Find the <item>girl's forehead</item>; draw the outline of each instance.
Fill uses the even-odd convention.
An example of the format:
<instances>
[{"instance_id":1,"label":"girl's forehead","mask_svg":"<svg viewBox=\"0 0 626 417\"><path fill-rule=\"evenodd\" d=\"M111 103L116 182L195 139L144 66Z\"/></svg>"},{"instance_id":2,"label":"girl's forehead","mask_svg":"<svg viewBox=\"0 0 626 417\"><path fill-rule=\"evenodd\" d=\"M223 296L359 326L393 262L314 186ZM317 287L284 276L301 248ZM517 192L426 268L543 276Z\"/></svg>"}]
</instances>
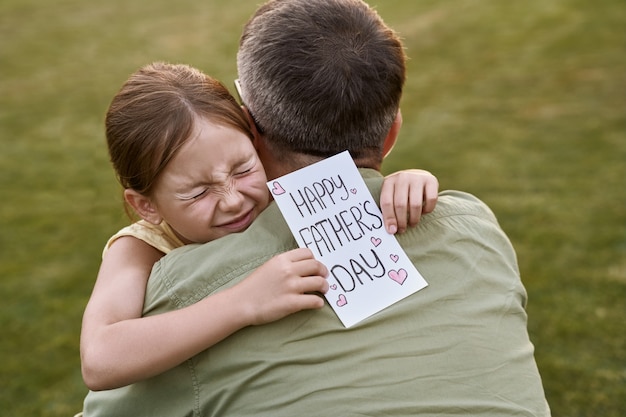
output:
<instances>
[{"instance_id":1,"label":"girl's forehead","mask_svg":"<svg viewBox=\"0 0 626 417\"><path fill-rule=\"evenodd\" d=\"M168 164L163 171L164 180L170 180L187 184L213 180L219 181L221 177L231 174L234 169L244 164L254 163L258 161L257 154L251 141L246 135L237 129L209 122L205 123L198 123L197 128Z\"/></svg>"}]
</instances>

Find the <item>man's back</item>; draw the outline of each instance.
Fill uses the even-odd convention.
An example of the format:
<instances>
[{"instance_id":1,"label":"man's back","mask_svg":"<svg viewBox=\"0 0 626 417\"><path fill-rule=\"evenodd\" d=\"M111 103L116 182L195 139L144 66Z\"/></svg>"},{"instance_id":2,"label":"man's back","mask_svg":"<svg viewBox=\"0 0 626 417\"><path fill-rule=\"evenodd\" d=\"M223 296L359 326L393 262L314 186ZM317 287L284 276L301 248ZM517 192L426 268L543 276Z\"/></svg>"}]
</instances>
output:
<instances>
[{"instance_id":1,"label":"man's back","mask_svg":"<svg viewBox=\"0 0 626 417\"><path fill-rule=\"evenodd\" d=\"M473 196L455 192L441 193L436 211L424 217L419 226L397 238L430 286L347 330L328 305L321 310L303 311L271 324L246 328L173 370L147 381L114 392L89 394L84 416L100 415L237 416L313 416L333 414L345 416L471 415L475 416L550 415L526 330L525 291L520 281L513 249L488 208ZM209 244L185 248L165 257L156 267L148 287L145 314L155 314L188 305L209 294L238 282L269 257L296 246L276 206L272 205L248 231ZM363 170L374 194L378 193L381 179L377 172Z\"/></svg>"}]
</instances>

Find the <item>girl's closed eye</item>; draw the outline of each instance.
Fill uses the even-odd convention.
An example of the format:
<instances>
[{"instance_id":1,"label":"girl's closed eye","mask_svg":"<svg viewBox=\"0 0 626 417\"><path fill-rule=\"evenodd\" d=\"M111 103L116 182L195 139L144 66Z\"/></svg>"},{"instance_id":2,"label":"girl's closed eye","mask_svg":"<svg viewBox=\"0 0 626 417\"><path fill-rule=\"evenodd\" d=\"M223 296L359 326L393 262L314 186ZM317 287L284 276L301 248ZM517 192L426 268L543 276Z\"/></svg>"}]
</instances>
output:
<instances>
[{"instance_id":1,"label":"girl's closed eye","mask_svg":"<svg viewBox=\"0 0 626 417\"><path fill-rule=\"evenodd\" d=\"M196 200L202 197L207 194L209 190L208 188L205 188L198 192L195 192L191 195L180 195L180 193L177 197L181 200L186 201Z\"/></svg>"},{"instance_id":2,"label":"girl's closed eye","mask_svg":"<svg viewBox=\"0 0 626 417\"><path fill-rule=\"evenodd\" d=\"M208 187L197 194L189 198L189 199L194 200L196 200L200 198L206 194L209 190L208 191Z\"/></svg>"},{"instance_id":3,"label":"girl's closed eye","mask_svg":"<svg viewBox=\"0 0 626 417\"><path fill-rule=\"evenodd\" d=\"M252 171L252 168L248 168L246 169L240 170L240 171L235 173L235 175L240 176L246 175Z\"/></svg>"},{"instance_id":4,"label":"girl's closed eye","mask_svg":"<svg viewBox=\"0 0 626 417\"><path fill-rule=\"evenodd\" d=\"M236 168L232 171L234 176L244 176L254 171L255 163L256 162L252 161L249 160L244 163L239 164Z\"/></svg>"}]
</instances>

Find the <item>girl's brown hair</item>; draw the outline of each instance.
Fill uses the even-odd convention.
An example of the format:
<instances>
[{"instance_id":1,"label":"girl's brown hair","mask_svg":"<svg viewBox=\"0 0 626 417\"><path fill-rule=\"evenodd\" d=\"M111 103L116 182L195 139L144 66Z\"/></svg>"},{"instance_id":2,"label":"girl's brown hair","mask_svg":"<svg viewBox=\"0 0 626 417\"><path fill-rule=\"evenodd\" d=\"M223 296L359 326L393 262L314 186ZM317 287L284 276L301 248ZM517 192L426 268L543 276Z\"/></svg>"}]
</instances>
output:
<instances>
[{"instance_id":1,"label":"girl's brown hair","mask_svg":"<svg viewBox=\"0 0 626 417\"><path fill-rule=\"evenodd\" d=\"M222 83L194 68L186 65L157 62L146 66L131 75L113 99L107 112L105 121L107 142L110 158L120 183L125 189L132 189L144 195L149 195L160 174L179 149L190 137L196 118L203 118L220 125L235 128L252 138L248 123L239 105Z\"/></svg>"}]
</instances>

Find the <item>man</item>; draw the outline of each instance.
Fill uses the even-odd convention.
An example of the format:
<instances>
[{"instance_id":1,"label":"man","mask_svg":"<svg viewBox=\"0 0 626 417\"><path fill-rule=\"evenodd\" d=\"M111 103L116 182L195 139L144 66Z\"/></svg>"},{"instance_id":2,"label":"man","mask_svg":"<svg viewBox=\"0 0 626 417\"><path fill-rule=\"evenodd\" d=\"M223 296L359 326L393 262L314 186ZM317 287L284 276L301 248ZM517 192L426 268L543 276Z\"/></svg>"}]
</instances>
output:
<instances>
[{"instance_id":1,"label":"man","mask_svg":"<svg viewBox=\"0 0 626 417\"><path fill-rule=\"evenodd\" d=\"M350 328L345 328L329 306L313 311L303 311L267 325L246 328L176 368L151 379L118 390L90 394L85 401L85 417L105 415L124 416L402 416L425 415L450 416L549 416L549 412L526 327L526 294L519 277L515 253L490 210L474 196L458 192L442 192L434 212L424 217L419 225L398 236L398 240L429 286ZM401 42L372 9L359 0L277 0L262 5L244 28L237 59L243 100L256 129L255 142L270 179L348 149L375 198L383 178L379 171L383 156L392 147L401 124L399 105L405 74L405 58ZM271 256L295 247L295 242L275 204L271 205L247 231L205 245L187 246L166 256L156 265L148 285L144 313L150 316L191 304L212 293L236 284Z\"/></svg>"}]
</instances>

